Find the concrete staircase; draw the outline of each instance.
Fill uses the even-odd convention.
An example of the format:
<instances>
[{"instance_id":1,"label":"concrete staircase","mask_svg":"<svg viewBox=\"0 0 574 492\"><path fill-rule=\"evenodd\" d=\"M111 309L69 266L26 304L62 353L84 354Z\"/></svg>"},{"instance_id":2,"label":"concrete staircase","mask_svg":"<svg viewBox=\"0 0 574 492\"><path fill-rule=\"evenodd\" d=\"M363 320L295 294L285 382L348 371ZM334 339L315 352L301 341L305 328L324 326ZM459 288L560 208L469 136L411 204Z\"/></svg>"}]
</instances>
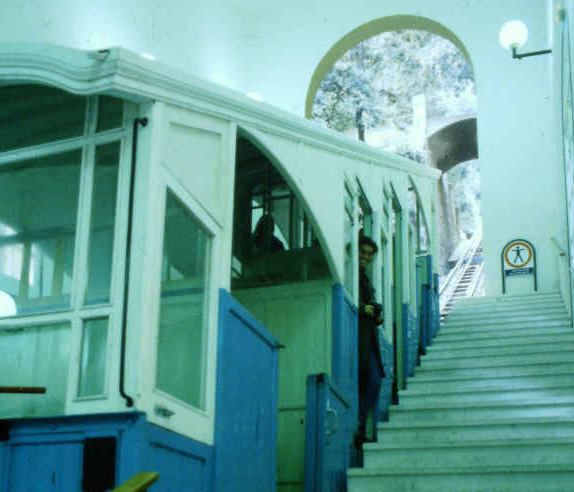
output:
<instances>
[{"instance_id":1,"label":"concrete staircase","mask_svg":"<svg viewBox=\"0 0 574 492\"><path fill-rule=\"evenodd\" d=\"M391 407L390 421L379 425L379 443L364 444L364 468L348 470L349 492L448 492L535 492L574 491L574 334L571 320L558 293L496 298L475 297L459 301L408 383L408 389L400 392L400 405Z\"/></svg>"}]
</instances>

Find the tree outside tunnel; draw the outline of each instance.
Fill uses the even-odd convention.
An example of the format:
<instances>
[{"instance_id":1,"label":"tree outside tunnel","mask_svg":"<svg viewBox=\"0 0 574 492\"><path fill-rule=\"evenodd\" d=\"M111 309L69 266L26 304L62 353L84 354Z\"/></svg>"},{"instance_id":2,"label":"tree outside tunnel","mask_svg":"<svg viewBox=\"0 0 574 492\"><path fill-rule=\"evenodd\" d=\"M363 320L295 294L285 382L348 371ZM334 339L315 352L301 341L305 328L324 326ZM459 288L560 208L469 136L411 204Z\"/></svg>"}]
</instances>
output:
<instances>
[{"instance_id":1,"label":"tree outside tunnel","mask_svg":"<svg viewBox=\"0 0 574 492\"><path fill-rule=\"evenodd\" d=\"M439 168L445 173L439 183L439 226L441 230L440 265L442 273L446 273L451 257L460 241L471 234L480 220L480 190L476 135L476 90L472 66L465 52L430 23L429 30L413 29L394 29L365 38L350 48L331 66L318 86L308 116L328 127L374 146L424 164ZM464 166L454 166L464 161Z\"/></svg>"}]
</instances>

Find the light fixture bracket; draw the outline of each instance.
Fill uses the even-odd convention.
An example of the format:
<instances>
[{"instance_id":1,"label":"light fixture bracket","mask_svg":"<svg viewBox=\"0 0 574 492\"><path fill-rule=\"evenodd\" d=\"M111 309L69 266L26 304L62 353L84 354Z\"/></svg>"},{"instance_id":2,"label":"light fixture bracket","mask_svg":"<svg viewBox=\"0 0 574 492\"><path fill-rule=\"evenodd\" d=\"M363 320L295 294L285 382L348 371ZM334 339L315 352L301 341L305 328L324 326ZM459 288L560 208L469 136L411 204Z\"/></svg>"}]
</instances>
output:
<instances>
[{"instance_id":1,"label":"light fixture bracket","mask_svg":"<svg viewBox=\"0 0 574 492\"><path fill-rule=\"evenodd\" d=\"M525 57L535 56L539 55L548 54L552 52L552 50L550 49L531 52L523 53L518 53L516 47L512 47L512 58L519 59L519 60Z\"/></svg>"}]
</instances>

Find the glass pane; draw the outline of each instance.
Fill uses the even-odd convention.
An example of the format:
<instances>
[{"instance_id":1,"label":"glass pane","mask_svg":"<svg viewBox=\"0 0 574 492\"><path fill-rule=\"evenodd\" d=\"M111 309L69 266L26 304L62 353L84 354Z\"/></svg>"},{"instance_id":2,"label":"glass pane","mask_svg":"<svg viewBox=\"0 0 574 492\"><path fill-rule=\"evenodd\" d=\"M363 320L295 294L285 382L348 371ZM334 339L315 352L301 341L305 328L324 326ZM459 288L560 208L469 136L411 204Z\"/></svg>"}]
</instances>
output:
<instances>
[{"instance_id":1,"label":"glass pane","mask_svg":"<svg viewBox=\"0 0 574 492\"><path fill-rule=\"evenodd\" d=\"M0 275L0 293L4 299L11 299L17 311L0 306L0 317L41 312L69 307L74 251L80 176L81 149L69 152L7 165L0 166Z\"/></svg>"},{"instance_id":2,"label":"glass pane","mask_svg":"<svg viewBox=\"0 0 574 492\"><path fill-rule=\"evenodd\" d=\"M63 323L15 330L0 330L0 386L37 386L46 388L46 394L1 394L0 418L17 417L33 417L64 414L67 387L71 332L70 325Z\"/></svg>"},{"instance_id":3,"label":"glass pane","mask_svg":"<svg viewBox=\"0 0 574 492\"><path fill-rule=\"evenodd\" d=\"M283 245L284 249L289 249L291 241L290 235L291 219L291 196L288 187L282 187L273 190L273 195L278 195L278 198L273 197L270 204L270 212L275 221L275 229L274 233Z\"/></svg>"},{"instance_id":4,"label":"glass pane","mask_svg":"<svg viewBox=\"0 0 574 492\"><path fill-rule=\"evenodd\" d=\"M84 131L84 124L87 98L70 94L60 90L44 86L30 85L0 87L0 152L82 135Z\"/></svg>"},{"instance_id":5,"label":"glass pane","mask_svg":"<svg viewBox=\"0 0 574 492\"><path fill-rule=\"evenodd\" d=\"M344 285L348 294L352 297L354 294L354 264L352 256L353 232L353 228L352 217L347 209L345 207L344 220L345 253L345 272Z\"/></svg>"},{"instance_id":6,"label":"glass pane","mask_svg":"<svg viewBox=\"0 0 574 492\"><path fill-rule=\"evenodd\" d=\"M83 327L82 348L82 353L81 357L78 390L78 396L82 397L87 396L102 395L104 392L104 387L106 370L107 348L108 318L86 320Z\"/></svg>"},{"instance_id":7,"label":"glass pane","mask_svg":"<svg viewBox=\"0 0 574 492\"><path fill-rule=\"evenodd\" d=\"M99 96L99 104L97 128L97 132L122 127L123 119L123 100L108 96Z\"/></svg>"},{"instance_id":8,"label":"glass pane","mask_svg":"<svg viewBox=\"0 0 574 492\"><path fill-rule=\"evenodd\" d=\"M206 272L206 263L208 259L209 237L199 223L176 197L168 190L164 233L160 314L156 378L157 388L195 407L204 408L202 384L204 368L205 310L205 302L207 285Z\"/></svg>"},{"instance_id":9,"label":"glass pane","mask_svg":"<svg viewBox=\"0 0 574 492\"><path fill-rule=\"evenodd\" d=\"M96 148L91 221L88 278L88 282L86 294L86 304L109 303L116 208L116 200L120 146L120 142L114 142Z\"/></svg>"}]
</instances>

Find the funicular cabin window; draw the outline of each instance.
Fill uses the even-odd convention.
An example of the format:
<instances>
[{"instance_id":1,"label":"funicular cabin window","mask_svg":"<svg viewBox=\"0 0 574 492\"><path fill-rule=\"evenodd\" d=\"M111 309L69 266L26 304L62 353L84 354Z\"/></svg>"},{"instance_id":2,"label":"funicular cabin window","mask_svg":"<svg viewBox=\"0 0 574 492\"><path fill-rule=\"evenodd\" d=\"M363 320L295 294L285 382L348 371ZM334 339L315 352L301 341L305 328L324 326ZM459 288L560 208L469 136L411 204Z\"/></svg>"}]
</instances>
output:
<instances>
[{"instance_id":1,"label":"funicular cabin window","mask_svg":"<svg viewBox=\"0 0 574 492\"><path fill-rule=\"evenodd\" d=\"M313 231L311 222L302 204L279 171L271 163L264 154L245 138L239 138L237 142L232 272L232 288L237 289L321 279L328 277L328 268L317 238Z\"/></svg>"},{"instance_id":2,"label":"funicular cabin window","mask_svg":"<svg viewBox=\"0 0 574 492\"><path fill-rule=\"evenodd\" d=\"M117 213L127 214L125 209L118 211L116 201L120 169L130 169L121 158L126 132L124 128L124 101L106 96L79 97L54 88L34 85L0 86L0 242L0 386L38 386L46 388L46 395L1 395L0 418L65 414L68 404L76 398L104 398L106 391L107 352L110 316L121 307L111 294L113 250L119 245L114 233ZM73 387L68 384L69 374L79 383Z\"/></svg>"},{"instance_id":3,"label":"funicular cabin window","mask_svg":"<svg viewBox=\"0 0 574 492\"><path fill-rule=\"evenodd\" d=\"M120 151L120 144L118 141L96 147L92 201L88 279L86 295L86 304L108 303L110 290L112 257L114 238L116 201Z\"/></svg>"},{"instance_id":4,"label":"funicular cabin window","mask_svg":"<svg viewBox=\"0 0 574 492\"><path fill-rule=\"evenodd\" d=\"M0 152L23 148L69 138L82 136L84 132L86 112L87 98L73 95L60 90L42 86L30 85L17 85L13 86L0 87Z\"/></svg>"},{"instance_id":5,"label":"funicular cabin window","mask_svg":"<svg viewBox=\"0 0 574 492\"><path fill-rule=\"evenodd\" d=\"M354 224L355 208L356 208L353 194L347 184L345 184L344 207L344 222L345 254L345 269L344 286L351 298L354 296L355 286L355 262L353 256L353 237L355 229Z\"/></svg>"},{"instance_id":6,"label":"funicular cabin window","mask_svg":"<svg viewBox=\"0 0 574 492\"><path fill-rule=\"evenodd\" d=\"M210 237L198 221L168 188L166 201L163 249L160 314L157 352L156 375L156 388L196 408L205 409L204 394L205 339L207 291L207 264L210 254Z\"/></svg>"},{"instance_id":7,"label":"funicular cabin window","mask_svg":"<svg viewBox=\"0 0 574 492\"><path fill-rule=\"evenodd\" d=\"M11 163L0 166L0 196L2 229L0 239L0 289L11 296L15 302L18 315L70 308L71 282L73 274L73 261L75 245L82 151L78 149L63 153Z\"/></svg>"}]
</instances>

